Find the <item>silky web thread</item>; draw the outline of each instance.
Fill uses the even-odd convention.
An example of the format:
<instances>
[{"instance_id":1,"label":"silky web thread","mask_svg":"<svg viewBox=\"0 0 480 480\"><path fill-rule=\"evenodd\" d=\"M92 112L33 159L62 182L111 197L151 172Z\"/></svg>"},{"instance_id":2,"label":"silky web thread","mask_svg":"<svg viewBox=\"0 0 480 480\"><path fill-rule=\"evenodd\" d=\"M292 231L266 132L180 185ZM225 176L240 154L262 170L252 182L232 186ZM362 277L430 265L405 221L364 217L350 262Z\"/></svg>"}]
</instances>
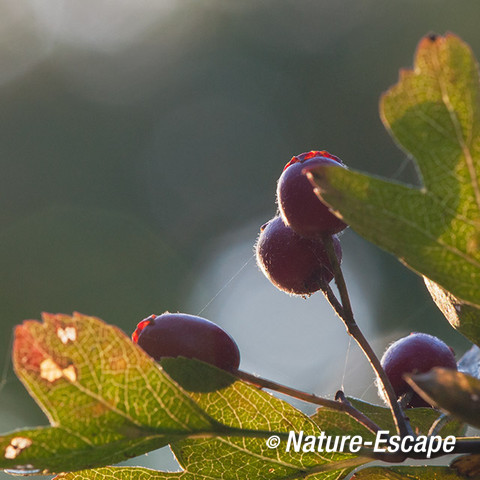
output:
<instances>
[{"instance_id":1,"label":"silky web thread","mask_svg":"<svg viewBox=\"0 0 480 480\"><path fill-rule=\"evenodd\" d=\"M375 380L369 384L361 394L359 398L362 400L364 400L367 393L372 387L376 386L376 380Z\"/></svg>"},{"instance_id":2,"label":"silky web thread","mask_svg":"<svg viewBox=\"0 0 480 480\"><path fill-rule=\"evenodd\" d=\"M223 285L220 289L208 302L197 314L198 315L202 314L210 305L210 304L216 300L216 299L230 284L249 264L255 256L255 254L253 254L227 282Z\"/></svg>"},{"instance_id":3,"label":"silky web thread","mask_svg":"<svg viewBox=\"0 0 480 480\"><path fill-rule=\"evenodd\" d=\"M391 176L391 178L397 179L402 174L409 164L413 163L413 161L412 157L407 156L400 164L396 170Z\"/></svg>"},{"instance_id":4,"label":"silky web thread","mask_svg":"<svg viewBox=\"0 0 480 480\"><path fill-rule=\"evenodd\" d=\"M410 165L412 166L416 177L419 183L422 183L422 178L417 163L412 155L406 155L405 157L397 168L393 173L390 178L394 179L398 179Z\"/></svg>"},{"instance_id":5,"label":"silky web thread","mask_svg":"<svg viewBox=\"0 0 480 480\"><path fill-rule=\"evenodd\" d=\"M13 346L14 336L14 330L12 329L9 342L8 347L5 355L4 364L0 378L0 392L3 390L8 382L8 376L10 369L12 365L11 354ZM254 253L239 269L222 287L210 300L198 313L197 315L199 315L210 306L210 305L230 284L250 263L255 256Z\"/></svg>"},{"instance_id":6,"label":"silky web thread","mask_svg":"<svg viewBox=\"0 0 480 480\"><path fill-rule=\"evenodd\" d=\"M351 348L352 337L350 336L349 335L347 350L346 350L344 366L341 385L341 390L345 392L345 380L347 368L348 361Z\"/></svg>"}]
</instances>

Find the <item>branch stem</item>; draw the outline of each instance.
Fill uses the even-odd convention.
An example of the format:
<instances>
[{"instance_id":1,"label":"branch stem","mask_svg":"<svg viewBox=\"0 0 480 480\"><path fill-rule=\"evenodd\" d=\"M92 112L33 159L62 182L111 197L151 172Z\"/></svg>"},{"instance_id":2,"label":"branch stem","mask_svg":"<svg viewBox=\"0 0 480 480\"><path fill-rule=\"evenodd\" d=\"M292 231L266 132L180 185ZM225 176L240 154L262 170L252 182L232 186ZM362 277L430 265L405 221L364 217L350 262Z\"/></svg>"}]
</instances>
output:
<instances>
[{"instance_id":1,"label":"branch stem","mask_svg":"<svg viewBox=\"0 0 480 480\"><path fill-rule=\"evenodd\" d=\"M323 398L316 395L301 391L255 375L240 370L236 373L238 378L246 382L261 388L266 388L312 404L314 404L334 410L344 412L355 419L371 432L375 434L380 430L379 426L347 401L337 401Z\"/></svg>"},{"instance_id":2,"label":"branch stem","mask_svg":"<svg viewBox=\"0 0 480 480\"><path fill-rule=\"evenodd\" d=\"M408 420L397 401L397 397L389 380L377 356L355 321L344 277L336 254L334 250L333 239L329 234L324 237L325 246L333 271L335 280L340 296L341 304L337 299L328 284L323 287L324 294L341 320L343 321L349 335L353 337L368 359L379 380L385 394L386 399L392 413L397 432L400 436L414 435Z\"/></svg>"}]
</instances>

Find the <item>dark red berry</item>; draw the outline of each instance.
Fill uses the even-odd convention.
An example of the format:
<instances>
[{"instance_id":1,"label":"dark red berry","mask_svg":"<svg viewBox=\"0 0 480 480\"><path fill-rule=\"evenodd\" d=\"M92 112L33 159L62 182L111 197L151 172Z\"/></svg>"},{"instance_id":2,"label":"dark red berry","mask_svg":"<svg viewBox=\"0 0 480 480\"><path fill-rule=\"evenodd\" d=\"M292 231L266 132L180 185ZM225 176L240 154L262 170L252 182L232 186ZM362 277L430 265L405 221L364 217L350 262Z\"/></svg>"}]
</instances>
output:
<instances>
[{"instance_id":1,"label":"dark red berry","mask_svg":"<svg viewBox=\"0 0 480 480\"><path fill-rule=\"evenodd\" d=\"M158 316L153 315L140 322L132 336L132 340L157 361L164 357L183 357L197 359L231 372L237 372L240 361L240 353L235 341L225 331L215 324L201 317L180 313L166 313Z\"/></svg>"},{"instance_id":2,"label":"dark red berry","mask_svg":"<svg viewBox=\"0 0 480 480\"><path fill-rule=\"evenodd\" d=\"M275 217L262 227L256 246L257 263L267 277L277 288L290 294L309 295L320 289L324 283L330 282L333 277L332 267L326 252L324 243L321 238L310 239L302 237L285 225L281 217ZM340 262L342 257L340 243L337 237L333 236L334 248Z\"/></svg>"},{"instance_id":3,"label":"dark red berry","mask_svg":"<svg viewBox=\"0 0 480 480\"><path fill-rule=\"evenodd\" d=\"M293 157L285 167L283 172L279 179L277 187L277 199L281 215L285 223L299 234L306 237L315 237L326 233L331 234L337 233L344 229L347 225L330 211L328 207L315 195L314 188L306 176L305 172L318 166L330 165L345 168L345 166L339 158L324 151L312 151Z\"/></svg>"},{"instance_id":4,"label":"dark red berry","mask_svg":"<svg viewBox=\"0 0 480 480\"><path fill-rule=\"evenodd\" d=\"M435 367L442 367L457 370L457 364L452 349L437 337L423 333L414 333L398 340L388 347L381 360L381 363L398 397L408 393L413 393L411 399L408 403L408 407L429 407L431 406L416 393L412 389L403 379L403 375L407 373L424 373L429 371Z\"/></svg>"}]
</instances>

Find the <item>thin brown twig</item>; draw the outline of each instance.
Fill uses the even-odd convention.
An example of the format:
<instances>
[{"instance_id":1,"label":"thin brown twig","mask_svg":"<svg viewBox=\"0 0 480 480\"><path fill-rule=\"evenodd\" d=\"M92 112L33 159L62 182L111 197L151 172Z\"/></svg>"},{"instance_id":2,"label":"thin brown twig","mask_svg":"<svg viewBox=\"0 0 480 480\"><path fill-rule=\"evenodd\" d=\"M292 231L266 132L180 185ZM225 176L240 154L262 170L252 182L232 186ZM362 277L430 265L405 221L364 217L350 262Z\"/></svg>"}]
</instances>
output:
<instances>
[{"instance_id":1,"label":"thin brown twig","mask_svg":"<svg viewBox=\"0 0 480 480\"><path fill-rule=\"evenodd\" d=\"M326 285L323 290L326 297L339 317L344 323L348 333L352 336L365 354L377 376L384 391L388 405L391 409L397 432L400 436L410 435L414 435L408 419L398 403L394 390L378 358L364 335L355 321L344 277L336 254L334 248L332 235L325 235L324 241L328 257L332 265L335 281L340 295L341 303L336 298L330 286Z\"/></svg>"},{"instance_id":2,"label":"thin brown twig","mask_svg":"<svg viewBox=\"0 0 480 480\"><path fill-rule=\"evenodd\" d=\"M345 413L355 419L372 433L376 433L381 429L378 425L348 402L342 402L323 398L316 395L301 391L255 375L242 371L238 371L236 376L242 380L261 388L266 388L306 402L318 405Z\"/></svg>"}]
</instances>

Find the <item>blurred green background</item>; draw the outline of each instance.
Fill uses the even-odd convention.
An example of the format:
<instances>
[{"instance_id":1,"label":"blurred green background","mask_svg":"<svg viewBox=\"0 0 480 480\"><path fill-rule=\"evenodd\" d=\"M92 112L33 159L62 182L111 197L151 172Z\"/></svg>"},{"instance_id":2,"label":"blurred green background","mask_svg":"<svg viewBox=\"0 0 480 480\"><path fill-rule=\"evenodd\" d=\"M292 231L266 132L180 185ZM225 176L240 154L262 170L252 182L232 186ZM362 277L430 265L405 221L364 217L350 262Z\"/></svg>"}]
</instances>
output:
<instances>
[{"instance_id":1,"label":"blurred green background","mask_svg":"<svg viewBox=\"0 0 480 480\"><path fill-rule=\"evenodd\" d=\"M16 378L9 360L13 327L25 318L39 318L41 311L70 313L74 310L100 317L130 333L144 316L169 310L200 314L225 327L236 338L242 352L242 368L329 397L342 386L348 393L378 402L371 372L322 298L292 299L274 289L256 268L252 253L259 226L275 214L275 182L292 155L313 149L326 149L342 158L350 167L412 183L418 182L411 162L392 142L378 118L378 96L397 80L398 68L411 66L416 44L425 33L451 31L463 37L480 56L480 3L465 0L383 1L230 0L142 0L133 1L0 0L0 194L0 296L1 346L0 431L47 422ZM420 278L350 231L342 236L345 268L357 317L379 353L394 339L415 329L442 336L460 355L469 344L447 324L429 297ZM154 455L129 462L174 469L173 462Z\"/></svg>"}]
</instances>

